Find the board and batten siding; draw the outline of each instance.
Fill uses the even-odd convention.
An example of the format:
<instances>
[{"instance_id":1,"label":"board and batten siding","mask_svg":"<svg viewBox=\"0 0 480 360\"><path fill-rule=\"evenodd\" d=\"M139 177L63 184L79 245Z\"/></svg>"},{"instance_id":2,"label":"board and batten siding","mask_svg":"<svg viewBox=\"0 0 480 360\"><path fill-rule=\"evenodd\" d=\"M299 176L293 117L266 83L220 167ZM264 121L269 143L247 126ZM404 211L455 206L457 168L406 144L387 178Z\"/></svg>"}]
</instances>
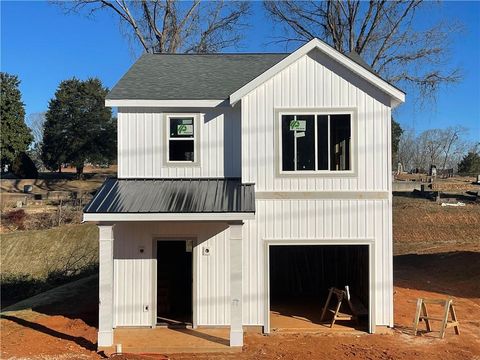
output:
<instances>
[{"instance_id":1,"label":"board and batten siding","mask_svg":"<svg viewBox=\"0 0 480 360\"><path fill-rule=\"evenodd\" d=\"M118 112L118 178L168 178L203 177L240 177L240 107L221 106L216 108L201 108L197 109L187 108L135 108L119 107ZM177 113L200 114L199 118L200 122L198 138L200 155L200 163L196 164L190 164L174 165L166 163L166 114L174 114Z\"/></svg>"},{"instance_id":2,"label":"board and batten siding","mask_svg":"<svg viewBox=\"0 0 480 360\"><path fill-rule=\"evenodd\" d=\"M391 121L390 99L383 93L317 50L313 50L277 74L242 98L242 181L255 183L257 191L335 191L339 190L362 191L390 191L388 155L390 151L389 137ZM353 117L353 168L357 170L354 176L336 175L322 176L278 175L278 159L279 151L276 147L279 120L274 112L280 109L300 109L304 110L352 109L357 113Z\"/></svg>"},{"instance_id":3,"label":"board and batten siding","mask_svg":"<svg viewBox=\"0 0 480 360\"><path fill-rule=\"evenodd\" d=\"M264 309L266 298L265 289L265 242L271 240L285 241L290 244L307 242L317 245L332 242L338 245L352 241L373 241L375 251L374 256L375 278L373 285L375 308L375 325L393 326L393 279L392 250L391 233L391 199L371 200L358 199L354 200L319 199L311 200L289 200L256 200L256 219L245 221L244 230L244 250L243 254L244 264L244 324L255 324L264 325Z\"/></svg>"},{"instance_id":4,"label":"board and batten siding","mask_svg":"<svg viewBox=\"0 0 480 360\"><path fill-rule=\"evenodd\" d=\"M230 289L229 240L229 230L227 224L223 223L189 222L128 222L115 224L114 230L114 327L131 326L152 326L152 317L155 304L153 300L156 286L155 279L155 255L153 244L155 240L198 239L193 249L194 275L194 286L196 290L195 310L198 325L224 325L229 324L230 314L229 299ZM209 256L202 255L202 249L207 245L211 251ZM149 307L149 311L144 311L145 306ZM139 252L140 247L144 249L143 253Z\"/></svg>"},{"instance_id":5,"label":"board and batten siding","mask_svg":"<svg viewBox=\"0 0 480 360\"><path fill-rule=\"evenodd\" d=\"M392 299L392 243L381 239L388 239L391 226L390 199L378 200L257 200L256 220L246 220L243 229L243 325L264 325L266 295L265 288L265 240L313 241L321 246L322 241L374 240L376 277L374 287L376 309L375 318L376 325L390 325L393 316ZM138 222L116 224L114 230L114 326L152 326L153 297L155 288L153 239L198 239L193 251L194 263L194 291L197 295L194 305L197 325L229 325L230 310L229 303L230 295L229 231L226 223L176 222ZM201 249L207 245L210 249L210 255L204 256ZM144 253L139 252L140 247L144 248ZM144 311L146 304L150 310Z\"/></svg>"}]
</instances>

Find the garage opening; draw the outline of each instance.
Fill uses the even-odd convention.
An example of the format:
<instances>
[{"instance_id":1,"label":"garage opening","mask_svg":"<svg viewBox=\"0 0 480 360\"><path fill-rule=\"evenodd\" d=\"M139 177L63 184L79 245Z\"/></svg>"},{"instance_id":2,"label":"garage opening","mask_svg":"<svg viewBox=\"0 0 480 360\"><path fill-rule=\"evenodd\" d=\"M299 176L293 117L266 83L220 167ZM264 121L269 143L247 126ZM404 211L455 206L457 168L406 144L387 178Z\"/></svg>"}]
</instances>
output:
<instances>
[{"instance_id":1,"label":"garage opening","mask_svg":"<svg viewBox=\"0 0 480 360\"><path fill-rule=\"evenodd\" d=\"M329 329L338 301L337 296L332 296L329 309L321 321L322 311L331 288L335 288L348 294L350 301L350 305L345 298L341 304L338 314L343 315L352 314L351 306L358 315L355 319L337 320L332 329L341 329L345 330L354 329L368 331L369 287L369 245L270 245L269 250L270 312L270 328L274 331L279 331L283 329Z\"/></svg>"}]
</instances>

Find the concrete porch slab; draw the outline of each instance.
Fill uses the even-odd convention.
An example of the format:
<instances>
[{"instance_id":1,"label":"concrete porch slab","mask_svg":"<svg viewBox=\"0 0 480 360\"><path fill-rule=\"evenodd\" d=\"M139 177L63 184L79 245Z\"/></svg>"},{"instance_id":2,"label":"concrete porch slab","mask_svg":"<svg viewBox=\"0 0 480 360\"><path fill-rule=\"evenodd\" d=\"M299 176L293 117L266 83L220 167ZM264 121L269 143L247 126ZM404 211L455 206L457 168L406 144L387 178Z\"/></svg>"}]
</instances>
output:
<instances>
[{"instance_id":1,"label":"concrete porch slab","mask_svg":"<svg viewBox=\"0 0 480 360\"><path fill-rule=\"evenodd\" d=\"M185 353L235 352L241 351L241 347L229 347L229 328L189 329L162 328L118 328L114 330L114 346L110 348L100 348L106 353L114 353L116 344L122 344L122 353L156 353L160 354Z\"/></svg>"}]
</instances>

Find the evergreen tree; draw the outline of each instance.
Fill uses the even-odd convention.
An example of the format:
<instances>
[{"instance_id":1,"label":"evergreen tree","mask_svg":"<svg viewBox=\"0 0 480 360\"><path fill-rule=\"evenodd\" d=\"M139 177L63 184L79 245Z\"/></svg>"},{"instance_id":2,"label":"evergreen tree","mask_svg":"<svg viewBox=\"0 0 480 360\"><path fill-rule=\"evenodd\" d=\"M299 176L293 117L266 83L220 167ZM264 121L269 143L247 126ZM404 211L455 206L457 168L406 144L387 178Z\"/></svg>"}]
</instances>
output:
<instances>
[{"instance_id":1,"label":"evergreen tree","mask_svg":"<svg viewBox=\"0 0 480 360\"><path fill-rule=\"evenodd\" d=\"M30 130L25 123L25 114L24 105L21 99L21 94L19 88L20 81L17 76L2 72L0 72L0 85L1 89L0 100L1 139L0 144L1 160L1 168L4 169L5 165L11 165L17 156L22 152L26 152L33 139Z\"/></svg>"},{"instance_id":2,"label":"evergreen tree","mask_svg":"<svg viewBox=\"0 0 480 360\"><path fill-rule=\"evenodd\" d=\"M104 88L99 79L90 79L83 81L74 78L61 82L53 98L50 102L45 121L42 150L42 159L45 165L52 170L61 169L61 164L70 163L76 167L78 176L82 175L85 162L100 163L114 161L116 154L116 125L112 116L111 109L105 107L104 102L108 89Z\"/></svg>"},{"instance_id":3,"label":"evergreen tree","mask_svg":"<svg viewBox=\"0 0 480 360\"><path fill-rule=\"evenodd\" d=\"M398 122L394 120L393 116L391 119L391 130L392 152L392 168L395 169L397 168L397 164L399 160L398 157L398 152L400 139L403 133L403 130Z\"/></svg>"},{"instance_id":4,"label":"evergreen tree","mask_svg":"<svg viewBox=\"0 0 480 360\"><path fill-rule=\"evenodd\" d=\"M470 151L467 155L466 154L458 165L458 173L462 174L479 175L480 173L480 154L474 151Z\"/></svg>"}]
</instances>

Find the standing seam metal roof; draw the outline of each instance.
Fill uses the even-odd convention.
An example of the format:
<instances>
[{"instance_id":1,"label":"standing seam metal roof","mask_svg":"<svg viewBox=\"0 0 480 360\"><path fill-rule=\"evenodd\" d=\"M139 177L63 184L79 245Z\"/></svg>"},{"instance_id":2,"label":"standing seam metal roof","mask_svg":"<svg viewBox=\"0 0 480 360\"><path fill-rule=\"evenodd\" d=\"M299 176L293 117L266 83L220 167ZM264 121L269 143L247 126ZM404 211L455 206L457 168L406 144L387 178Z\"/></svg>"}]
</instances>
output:
<instances>
[{"instance_id":1,"label":"standing seam metal roof","mask_svg":"<svg viewBox=\"0 0 480 360\"><path fill-rule=\"evenodd\" d=\"M84 213L210 213L255 212L255 196L253 184L242 184L240 178L221 178L217 179L207 178L165 179L124 179L108 178L84 209Z\"/></svg>"}]
</instances>

